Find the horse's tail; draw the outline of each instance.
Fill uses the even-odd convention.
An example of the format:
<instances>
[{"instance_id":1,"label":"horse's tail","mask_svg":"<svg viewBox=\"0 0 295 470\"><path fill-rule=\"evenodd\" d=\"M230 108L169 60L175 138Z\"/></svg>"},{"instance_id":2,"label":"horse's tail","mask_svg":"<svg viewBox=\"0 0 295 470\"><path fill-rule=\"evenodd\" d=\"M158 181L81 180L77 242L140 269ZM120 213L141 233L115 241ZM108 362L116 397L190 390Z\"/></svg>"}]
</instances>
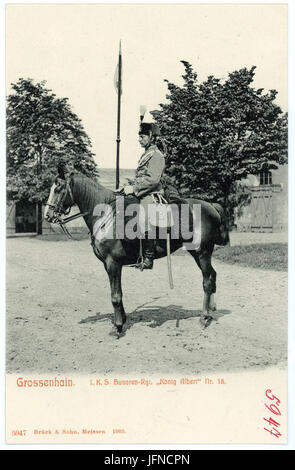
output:
<instances>
[{"instance_id":1,"label":"horse's tail","mask_svg":"<svg viewBox=\"0 0 295 470\"><path fill-rule=\"evenodd\" d=\"M227 220L225 212L223 208L220 204L216 203L212 203L213 207L215 208L219 215L221 220L218 233L215 242L217 245L221 245L224 246L230 244L230 241L229 232Z\"/></svg>"}]
</instances>

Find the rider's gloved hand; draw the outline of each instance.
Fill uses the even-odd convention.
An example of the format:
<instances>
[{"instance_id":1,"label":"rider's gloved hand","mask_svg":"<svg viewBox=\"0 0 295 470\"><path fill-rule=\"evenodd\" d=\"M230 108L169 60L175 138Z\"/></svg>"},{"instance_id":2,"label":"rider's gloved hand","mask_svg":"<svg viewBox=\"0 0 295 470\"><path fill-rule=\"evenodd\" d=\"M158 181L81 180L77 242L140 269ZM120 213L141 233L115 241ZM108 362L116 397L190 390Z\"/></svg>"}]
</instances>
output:
<instances>
[{"instance_id":1,"label":"rider's gloved hand","mask_svg":"<svg viewBox=\"0 0 295 470\"><path fill-rule=\"evenodd\" d=\"M125 195L133 194L134 190L133 186L129 185L127 185L124 187L124 191Z\"/></svg>"}]
</instances>

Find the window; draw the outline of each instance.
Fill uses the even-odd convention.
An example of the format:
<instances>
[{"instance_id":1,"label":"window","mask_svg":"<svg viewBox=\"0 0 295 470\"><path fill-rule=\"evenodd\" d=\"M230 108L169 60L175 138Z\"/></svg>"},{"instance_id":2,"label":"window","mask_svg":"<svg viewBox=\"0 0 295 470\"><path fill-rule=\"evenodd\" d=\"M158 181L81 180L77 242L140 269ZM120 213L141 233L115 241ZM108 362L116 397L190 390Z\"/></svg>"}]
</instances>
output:
<instances>
[{"instance_id":1,"label":"window","mask_svg":"<svg viewBox=\"0 0 295 470\"><path fill-rule=\"evenodd\" d=\"M272 175L271 171L265 170L267 171L262 171L259 173L260 177L260 185L271 185L272 183Z\"/></svg>"}]
</instances>

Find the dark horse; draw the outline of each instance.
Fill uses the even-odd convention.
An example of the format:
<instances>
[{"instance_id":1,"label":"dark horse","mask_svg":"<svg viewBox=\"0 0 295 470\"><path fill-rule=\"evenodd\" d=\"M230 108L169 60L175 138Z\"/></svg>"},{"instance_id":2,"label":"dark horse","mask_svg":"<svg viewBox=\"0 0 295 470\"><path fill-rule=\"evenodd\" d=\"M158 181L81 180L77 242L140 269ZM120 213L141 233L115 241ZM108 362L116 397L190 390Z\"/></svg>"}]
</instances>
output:
<instances>
[{"instance_id":1,"label":"dark horse","mask_svg":"<svg viewBox=\"0 0 295 470\"><path fill-rule=\"evenodd\" d=\"M114 239L95 237L95 224L97 220L94 208L101 204L112 204L116 199L116 193L105 188L97 182L80 174L73 174L66 178L61 173L56 179L51 189L45 212L45 219L50 222L58 222L62 220L61 215L69 212L70 208L74 205L78 206L83 216L92 238L92 246L95 254L103 263L109 277L111 292L111 299L114 309L114 323L118 333L122 333L122 328L127 318L123 307L121 282L122 266L137 263L139 251L139 240ZM189 205L190 211L195 203L201 205L200 242L197 247L188 250L202 271L204 296L201 322L205 327L212 321L212 311L216 309L214 298L216 290L216 273L211 264L211 257L215 244L226 245L229 239L228 232L225 227L223 210L218 204L214 205L197 199L188 199L183 202ZM155 243L155 257L160 258L167 255L166 246L166 240L157 239ZM171 253L183 246L184 239L171 239Z\"/></svg>"}]
</instances>

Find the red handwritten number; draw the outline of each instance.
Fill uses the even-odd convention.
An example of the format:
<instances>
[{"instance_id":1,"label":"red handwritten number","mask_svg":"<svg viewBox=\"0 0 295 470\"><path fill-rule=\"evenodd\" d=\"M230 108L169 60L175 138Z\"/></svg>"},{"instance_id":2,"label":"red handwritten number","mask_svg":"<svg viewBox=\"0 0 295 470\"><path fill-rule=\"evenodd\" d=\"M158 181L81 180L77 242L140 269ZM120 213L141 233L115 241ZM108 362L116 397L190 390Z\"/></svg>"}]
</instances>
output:
<instances>
[{"instance_id":1,"label":"red handwritten number","mask_svg":"<svg viewBox=\"0 0 295 470\"><path fill-rule=\"evenodd\" d=\"M281 436L281 433L277 430L273 428L270 430L266 428L263 428L267 431L272 435L273 435L278 438Z\"/></svg>"},{"instance_id":2,"label":"red handwritten number","mask_svg":"<svg viewBox=\"0 0 295 470\"><path fill-rule=\"evenodd\" d=\"M281 415L281 413L277 406L273 404L272 404L269 406L265 404L266 408L267 408L273 413L276 415Z\"/></svg>"},{"instance_id":3,"label":"red handwritten number","mask_svg":"<svg viewBox=\"0 0 295 470\"><path fill-rule=\"evenodd\" d=\"M274 399L276 400L276 405L279 405L280 403L280 401L276 396L272 395L271 398L268 394L269 391L270 393L273 392L269 389L268 389L265 394L267 397L268 398L271 400L275 400Z\"/></svg>"},{"instance_id":4,"label":"red handwritten number","mask_svg":"<svg viewBox=\"0 0 295 470\"><path fill-rule=\"evenodd\" d=\"M268 405L264 403L265 406L269 411L277 416L281 415L280 409L278 407L280 404L280 400L274 395L273 395L271 390L267 389L265 393L266 396L269 400L274 401L275 399L275 403L270 403L272 404ZM273 426L272 429L264 428L269 433L277 438L281 437L281 433L275 427L281 426L280 425L280 423L276 421L271 417L268 418L270 419L262 418L271 426Z\"/></svg>"},{"instance_id":5,"label":"red handwritten number","mask_svg":"<svg viewBox=\"0 0 295 470\"><path fill-rule=\"evenodd\" d=\"M280 423L276 422L278 421L272 420L274 419L270 417L269 419L264 418L265 422L266 421L271 425L276 426L280 426Z\"/></svg>"}]
</instances>

